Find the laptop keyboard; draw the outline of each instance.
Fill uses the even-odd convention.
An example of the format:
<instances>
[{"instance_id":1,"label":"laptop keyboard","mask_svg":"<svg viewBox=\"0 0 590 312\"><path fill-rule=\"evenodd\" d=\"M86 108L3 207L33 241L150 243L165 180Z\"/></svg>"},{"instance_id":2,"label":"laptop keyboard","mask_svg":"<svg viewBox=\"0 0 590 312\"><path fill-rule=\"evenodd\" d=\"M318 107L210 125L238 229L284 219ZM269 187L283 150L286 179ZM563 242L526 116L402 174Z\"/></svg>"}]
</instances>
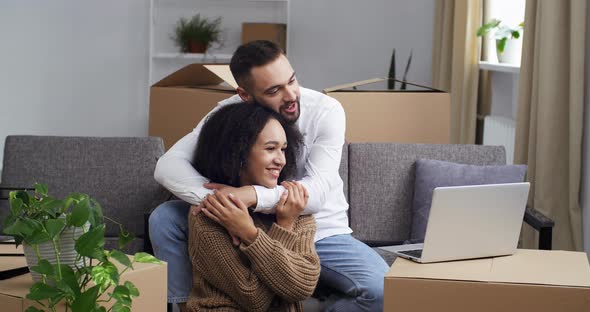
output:
<instances>
[{"instance_id":1,"label":"laptop keyboard","mask_svg":"<svg viewBox=\"0 0 590 312\"><path fill-rule=\"evenodd\" d=\"M400 253L411 256L415 258L421 258L422 253L422 249L417 249L419 250L413 250L399 251L399 253Z\"/></svg>"}]
</instances>

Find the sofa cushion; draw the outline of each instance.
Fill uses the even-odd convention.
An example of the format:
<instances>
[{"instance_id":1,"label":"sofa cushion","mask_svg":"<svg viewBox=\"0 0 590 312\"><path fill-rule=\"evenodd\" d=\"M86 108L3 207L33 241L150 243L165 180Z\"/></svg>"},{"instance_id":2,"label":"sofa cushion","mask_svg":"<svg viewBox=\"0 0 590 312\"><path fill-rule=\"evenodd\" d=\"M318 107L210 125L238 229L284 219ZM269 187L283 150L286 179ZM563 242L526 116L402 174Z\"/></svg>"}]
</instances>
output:
<instances>
[{"instance_id":1,"label":"sofa cushion","mask_svg":"<svg viewBox=\"0 0 590 312\"><path fill-rule=\"evenodd\" d=\"M163 139L154 137L118 137L114 138L100 137L17 136L7 136L5 144L2 177L2 185L10 187L30 187L36 182L47 184L51 195L55 197L61 198L72 192L79 192L88 194L102 205L104 215L123 224L126 229L136 235L142 235L144 231L144 213L150 211L169 197L169 193L154 180L153 175L157 160L164 152ZM118 226L111 222L106 222L106 236L116 237L118 233Z\"/></svg>"},{"instance_id":2,"label":"sofa cushion","mask_svg":"<svg viewBox=\"0 0 590 312\"><path fill-rule=\"evenodd\" d=\"M527 166L525 165L507 165L485 166L469 165L437 160L423 159L418 159L416 163L415 183L412 216L412 222L411 239L423 239L425 235L427 222L432 200L433 191L437 187L450 186L492 184L524 182Z\"/></svg>"},{"instance_id":3,"label":"sofa cushion","mask_svg":"<svg viewBox=\"0 0 590 312\"><path fill-rule=\"evenodd\" d=\"M503 146L418 144L380 143L349 143L349 150L348 167L349 177L348 182L350 225L356 238L369 243L400 243L410 239L410 233L412 221L412 207L414 187L415 167L416 160L425 158L477 165L505 165L505 151Z\"/></svg>"}]
</instances>

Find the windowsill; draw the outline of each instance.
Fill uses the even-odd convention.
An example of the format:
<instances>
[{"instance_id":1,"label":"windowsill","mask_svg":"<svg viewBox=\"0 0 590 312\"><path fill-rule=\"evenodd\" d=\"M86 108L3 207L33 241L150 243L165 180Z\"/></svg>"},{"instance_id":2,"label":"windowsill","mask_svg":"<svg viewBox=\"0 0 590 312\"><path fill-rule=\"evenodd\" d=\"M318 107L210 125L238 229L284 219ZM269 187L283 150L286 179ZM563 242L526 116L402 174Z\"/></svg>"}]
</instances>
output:
<instances>
[{"instance_id":1,"label":"windowsill","mask_svg":"<svg viewBox=\"0 0 590 312\"><path fill-rule=\"evenodd\" d=\"M501 63L493 63L484 61L480 61L479 64L479 68L483 70L511 73L515 74L519 74L520 70L520 66L518 65L509 64Z\"/></svg>"}]
</instances>

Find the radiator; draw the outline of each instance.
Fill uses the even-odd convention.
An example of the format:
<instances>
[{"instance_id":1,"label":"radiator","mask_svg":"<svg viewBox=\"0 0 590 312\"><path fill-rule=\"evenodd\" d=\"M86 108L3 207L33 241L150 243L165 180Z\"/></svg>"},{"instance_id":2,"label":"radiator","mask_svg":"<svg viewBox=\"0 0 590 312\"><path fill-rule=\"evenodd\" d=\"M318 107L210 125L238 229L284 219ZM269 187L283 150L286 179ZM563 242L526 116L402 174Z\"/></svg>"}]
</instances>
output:
<instances>
[{"instance_id":1,"label":"radiator","mask_svg":"<svg viewBox=\"0 0 590 312\"><path fill-rule=\"evenodd\" d=\"M501 145L505 147L506 151L506 158L507 164L513 164L514 156L515 132L515 121L509 118L497 116L486 116L484 120L483 145Z\"/></svg>"}]
</instances>

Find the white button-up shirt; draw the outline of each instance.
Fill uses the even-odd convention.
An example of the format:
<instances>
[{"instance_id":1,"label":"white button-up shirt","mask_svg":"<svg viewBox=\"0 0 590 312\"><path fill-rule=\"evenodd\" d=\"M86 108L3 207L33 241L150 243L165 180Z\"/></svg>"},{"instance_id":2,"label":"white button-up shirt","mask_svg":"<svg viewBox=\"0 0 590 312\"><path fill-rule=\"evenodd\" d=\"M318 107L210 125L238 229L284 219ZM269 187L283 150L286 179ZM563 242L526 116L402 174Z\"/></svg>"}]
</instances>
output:
<instances>
[{"instance_id":1,"label":"white button-up shirt","mask_svg":"<svg viewBox=\"0 0 590 312\"><path fill-rule=\"evenodd\" d=\"M345 132L345 114L341 105L337 100L319 92L300 87L300 116L296 124L303 136L303 156L298 158L296 180L306 187L309 194L308 204L302 214L313 214L316 220L317 226L315 241L334 235L353 232L348 226L348 206L343 191L343 182L339 174L339 169ZM194 159L199 134L207 115L193 131L180 140L158 160L154 176L157 181L180 199L193 204L199 204L204 197L213 192L202 185L210 181L198 173L191 163ZM254 186L257 197L256 211L269 213L273 211L282 193L285 189L280 185L272 189L260 186ZM237 94L218 104L208 115L225 105L242 102Z\"/></svg>"}]
</instances>

